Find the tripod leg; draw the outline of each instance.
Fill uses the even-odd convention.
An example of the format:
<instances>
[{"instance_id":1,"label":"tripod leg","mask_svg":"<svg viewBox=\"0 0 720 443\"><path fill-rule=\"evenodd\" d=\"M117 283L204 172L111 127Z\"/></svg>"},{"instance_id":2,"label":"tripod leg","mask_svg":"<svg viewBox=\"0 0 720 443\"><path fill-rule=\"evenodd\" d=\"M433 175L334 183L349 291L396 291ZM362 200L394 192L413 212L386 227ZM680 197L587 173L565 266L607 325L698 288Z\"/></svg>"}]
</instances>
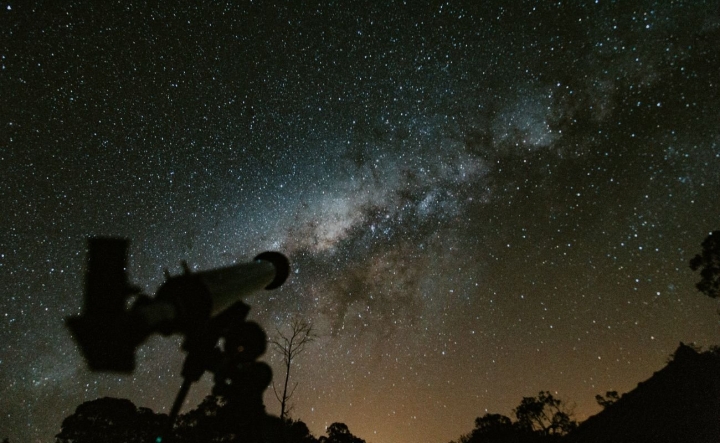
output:
<instances>
[{"instance_id":1,"label":"tripod leg","mask_svg":"<svg viewBox=\"0 0 720 443\"><path fill-rule=\"evenodd\" d=\"M183 383L177 395L172 407L169 418L172 427L172 425L177 417L187 395L193 382L193 381L187 378L184 378Z\"/></svg>"}]
</instances>

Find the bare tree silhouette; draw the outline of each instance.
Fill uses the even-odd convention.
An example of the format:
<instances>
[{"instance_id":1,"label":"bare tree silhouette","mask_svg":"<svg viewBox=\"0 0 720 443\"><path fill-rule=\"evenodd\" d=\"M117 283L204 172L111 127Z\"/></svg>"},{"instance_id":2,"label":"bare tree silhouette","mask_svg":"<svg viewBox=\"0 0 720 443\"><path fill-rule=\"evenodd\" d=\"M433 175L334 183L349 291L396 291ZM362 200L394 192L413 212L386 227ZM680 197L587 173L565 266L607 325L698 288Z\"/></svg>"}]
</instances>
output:
<instances>
[{"instance_id":1,"label":"bare tree silhouette","mask_svg":"<svg viewBox=\"0 0 720 443\"><path fill-rule=\"evenodd\" d=\"M282 356L286 372L282 390L282 396L278 392L273 381L273 390L277 399L281 404L281 409L280 418L285 419L291 408L288 403L295 391L297 384L296 382L290 390L289 386L290 374L293 360L304 351L307 345L315 340L317 336L314 332L312 323L304 319L294 317L290 323L290 329L287 334L276 327L277 336L269 341L275 350Z\"/></svg>"}]
</instances>

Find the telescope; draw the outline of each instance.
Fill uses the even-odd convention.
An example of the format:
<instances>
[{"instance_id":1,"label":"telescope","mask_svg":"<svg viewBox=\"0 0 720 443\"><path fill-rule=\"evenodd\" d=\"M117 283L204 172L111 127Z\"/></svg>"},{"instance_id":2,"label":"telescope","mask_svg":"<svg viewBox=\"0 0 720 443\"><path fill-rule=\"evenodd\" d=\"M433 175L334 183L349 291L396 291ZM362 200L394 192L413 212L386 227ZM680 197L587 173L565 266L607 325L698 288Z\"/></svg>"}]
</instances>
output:
<instances>
[{"instance_id":1,"label":"telescope","mask_svg":"<svg viewBox=\"0 0 720 443\"><path fill-rule=\"evenodd\" d=\"M68 318L66 322L90 368L95 371L133 372L135 365L135 349L153 333L169 334L182 333L187 341L225 312L237 310L242 299L257 291L276 289L284 283L290 272L289 260L279 252L262 252L250 262L237 264L223 268L192 273L184 262L184 274L171 277L166 271L166 280L157 291L154 298L141 294L139 288L128 281L127 268L127 256L130 240L119 238L89 238L87 268L85 280L84 307L81 315ZM250 308L244 305L240 316L243 321ZM127 308L133 296L135 301Z\"/></svg>"},{"instance_id":2,"label":"telescope","mask_svg":"<svg viewBox=\"0 0 720 443\"><path fill-rule=\"evenodd\" d=\"M246 434L257 437L265 416L263 393L272 380L272 369L265 363L256 360L267 350L267 335L257 323L245 321L250 307L241 300L259 290L271 290L283 285L290 272L289 260L279 252L262 252L250 262L193 273L183 262L184 274L173 276L166 272L166 281L160 286L154 298L141 294L139 288L128 281L127 268L127 253L130 240L119 238L89 238L87 268L85 278L84 307L81 315L67 318L66 322L90 367L93 371L133 372L135 365L135 349L153 333L167 335L178 333L184 335L182 348L187 353L182 370L183 382L172 406L164 433L169 435L191 386L207 371L214 374L213 394L223 396L235 419L235 426ZM155 441L164 441L161 434Z\"/></svg>"}]
</instances>

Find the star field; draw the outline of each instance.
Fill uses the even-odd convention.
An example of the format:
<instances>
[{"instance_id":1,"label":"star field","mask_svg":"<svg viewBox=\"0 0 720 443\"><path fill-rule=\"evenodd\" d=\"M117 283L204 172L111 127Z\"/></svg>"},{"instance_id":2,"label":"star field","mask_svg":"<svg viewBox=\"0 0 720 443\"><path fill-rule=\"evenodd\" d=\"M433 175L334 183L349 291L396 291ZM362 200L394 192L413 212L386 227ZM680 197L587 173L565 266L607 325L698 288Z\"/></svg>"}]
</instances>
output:
<instances>
[{"instance_id":1,"label":"star field","mask_svg":"<svg viewBox=\"0 0 720 443\"><path fill-rule=\"evenodd\" d=\"M447 442L472 429L474 418L488 412L509 414L522 398L547 389L572 405L580 421L599 410L593 397L609 390L627 392L661 368L680 341L706 346L718 343L717 303L697 292L689 262L708 233L719 228L720 152L720 4L716 1L591 1L569 2L276 2L250 1L171 5L163 3L7 2L0 4L0 196L4 211L0 223L0 439L51 442L61 423L82 402L104 396L128 398L138 405L167 413L181 382L180 337L153 337L138 350L138 368L132 376L89 372L63 321L81 310L87 236L120 236L132 239L129 278L151 295L163 281L163 269L180 274L182 259L197 271L247 260L264 250L277 250L289 256L294 272L283 288L248 298L252 317L270 333L296 314L313 322L320 336L297 361L292 377L298 384L292 416L305 421L316 436L337 420L368 442ZM211 390L211 380L205 377L191 389L184 411L194 408ZM281 358L269 351L265 357L279 378ZM271 414L280 410L271 392L265 402Z\"/></svg>"}]
</instances>

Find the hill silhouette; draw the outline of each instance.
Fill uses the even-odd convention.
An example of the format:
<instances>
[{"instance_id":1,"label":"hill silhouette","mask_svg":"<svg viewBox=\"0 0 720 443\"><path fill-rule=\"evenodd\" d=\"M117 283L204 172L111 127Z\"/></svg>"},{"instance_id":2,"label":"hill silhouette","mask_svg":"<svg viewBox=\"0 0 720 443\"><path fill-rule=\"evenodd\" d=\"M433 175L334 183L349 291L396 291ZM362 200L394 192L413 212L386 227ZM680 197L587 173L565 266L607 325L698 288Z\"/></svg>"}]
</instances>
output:
<instances>
[{"instance_id":1,"label":"hill silhouette","mask_svg":"<svg viewBox=\"0 0 720 443\"><path fill-rule=\"evenodd\" d=\"M576 426L572 417L563 412L563 403L546 391L541 391L537 397L526 397L515 411L517 421L497 414L487 414L476 419L476 429L458 439L462 443L529 443L552 442L575 443L720 443L720 347L702 353L682 342L666 366L636 388L618 398L614 395L607 397L604 410ZM290 443L363 443L362 439L351 434L344 423L335 423L327 428L328 436L316 438L302 421L284 420L267 415L263 420L252 419L259 433L248 433L249 428L238 418L245 415L220 397L208 396L197 408L179 417L172 432L173 441L260 441ZM169 416L157 414L146 408L138 408L126 399L102 398L84 403L70 416L63 421L61 432L56 437L56 442L117 441L152 441L167 428ZM568 418L561 423L556 420L557 416ZM564 425L557 429L553 426L559 423Z\"/></svg>"},{"instance_id":2,"label":"hill silhouette","mask_svg":"<svg viewBox=\"0 0 720 443\"><path fill-rule=\"evenodd\" d=\"M700 353L690 346L681 343L670 362L646 381L638 384L637 388L627 393L596 415L589 418L567 437L569 443L626 443L688 443L720 443L720 352L716 350Z\"/></svg>"}]
</instances>

